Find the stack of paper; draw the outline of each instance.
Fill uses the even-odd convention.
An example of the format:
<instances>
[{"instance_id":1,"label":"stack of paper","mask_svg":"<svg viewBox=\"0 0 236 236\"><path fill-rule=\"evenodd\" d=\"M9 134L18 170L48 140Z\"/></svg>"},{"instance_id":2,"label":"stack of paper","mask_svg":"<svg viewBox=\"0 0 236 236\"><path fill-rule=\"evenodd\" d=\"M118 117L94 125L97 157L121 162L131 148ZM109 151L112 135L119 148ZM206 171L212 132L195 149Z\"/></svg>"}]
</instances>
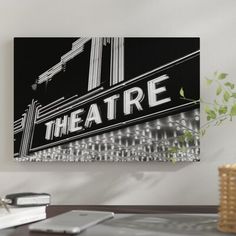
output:
<instances>
[{"instance_id":1,"label":"stack of paper","mask_svg":"<svg viewBox=\"0 0 236 236\"><path fill-rule=\"evenodd\" d=\"M32 222L44 219L46 218L46 206L26 207L18 207L10 206L9 208L10 212L7 212L4 208L0 208L0 229L2 229L15 226Z\"/></svg>"}]
</instances>

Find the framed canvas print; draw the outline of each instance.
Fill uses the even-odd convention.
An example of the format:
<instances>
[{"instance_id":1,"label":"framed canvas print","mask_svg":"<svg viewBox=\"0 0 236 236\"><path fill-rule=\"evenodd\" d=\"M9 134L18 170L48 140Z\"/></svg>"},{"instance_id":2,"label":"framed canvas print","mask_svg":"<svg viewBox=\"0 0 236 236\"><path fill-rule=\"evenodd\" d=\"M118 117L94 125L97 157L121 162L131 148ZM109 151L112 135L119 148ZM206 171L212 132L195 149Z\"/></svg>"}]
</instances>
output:
<instances>
[{"instance_id":1,"label":"framed canvas print","mask_svg":"<svg viewBox=\"0 0 236 236\"><path fill-rule=\"evenodd\" d=\"M200 146L199 139L199 85L200 59L199 38L188 37L184 38L166 38L80 37L75 38L14 38L14 158L19 161L141 161L199 161Z\"/></svg>"}]
</instances>

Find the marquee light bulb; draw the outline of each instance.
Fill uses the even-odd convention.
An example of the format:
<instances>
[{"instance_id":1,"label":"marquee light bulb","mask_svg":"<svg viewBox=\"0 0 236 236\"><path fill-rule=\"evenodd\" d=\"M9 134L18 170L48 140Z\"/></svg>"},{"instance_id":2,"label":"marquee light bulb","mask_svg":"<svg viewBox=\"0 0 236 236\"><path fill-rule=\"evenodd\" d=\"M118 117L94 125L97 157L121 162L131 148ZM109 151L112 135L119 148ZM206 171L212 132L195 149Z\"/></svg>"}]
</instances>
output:
<instances>
[{"instance_id":1,"label":"marquee light bulb","mask_svg":"<svg viewBox=\"0 0 236 236\"><path fill-rule=\"evenodd\" d=\"M173 157L179 162L183 157L189 160L195 160L199 154L199 135L194 133L194 141L189 143L185 140L184 144L179 142L178 137L182 135L184 129L192 129L196 132L200 132L195 119L196 113L194 113L191 120L189 119L189 115L183 115L179 114L167 117L160 118L156 120L147 122L126 128L99 135L92 137L86 138L65 144L42 151L40 150L30 157L32 161L35 160L41 160L50 161L54 160L73 161L91 161L98 160L121 161L129 161L133 160L140 161L156 160L169 161L166 159ZM180 149L183 145L187 148L186 152L179 151L171 154L168 151L171 146L176 146ZM178 125L178 123L185 124L186 127Z\"/></svg>"},{"instance_id":2,"label":"marquee light bulb","mask_svg":"<svg viewBox=\"0 0 236 236\"><path fill-rule=\"evenodd\" d=\"M200 119L199 115L195 115L195 120L197 121L201 120Z\"/></svg>"}]
</instances>

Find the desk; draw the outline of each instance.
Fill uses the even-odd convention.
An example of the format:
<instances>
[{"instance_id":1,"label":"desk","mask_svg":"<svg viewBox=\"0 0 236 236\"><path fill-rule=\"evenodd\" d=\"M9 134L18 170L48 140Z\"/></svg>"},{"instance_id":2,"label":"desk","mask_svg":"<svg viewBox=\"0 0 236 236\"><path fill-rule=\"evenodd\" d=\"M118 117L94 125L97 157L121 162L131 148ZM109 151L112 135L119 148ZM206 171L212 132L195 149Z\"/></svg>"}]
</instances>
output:
<instances>
[{"instance_id":1,"label":"desk","mask_svg":"<svg viewBox=\"0 0 236 236\"><path fill-rule=\"evenodd\" d=\"M110 206L112 205L104 206L92 206L49 206L47 209L47 217L51 217L74 209L81 210L91 210L112 211L119 214L113 219L93 227L88 230L81 233L80 236L119 236L123 235L128 236L133 236L137 235L150 236L158 235L162 236L179 235L177 236L198 235L215 236L224 234L217 232L215 228L217 219L217 206ZM62 236L62 234L52 234L29 232L27 224L16 228L9 236ZM190 214L192 215L185 215Z\"/></svg>"}]
</instances>

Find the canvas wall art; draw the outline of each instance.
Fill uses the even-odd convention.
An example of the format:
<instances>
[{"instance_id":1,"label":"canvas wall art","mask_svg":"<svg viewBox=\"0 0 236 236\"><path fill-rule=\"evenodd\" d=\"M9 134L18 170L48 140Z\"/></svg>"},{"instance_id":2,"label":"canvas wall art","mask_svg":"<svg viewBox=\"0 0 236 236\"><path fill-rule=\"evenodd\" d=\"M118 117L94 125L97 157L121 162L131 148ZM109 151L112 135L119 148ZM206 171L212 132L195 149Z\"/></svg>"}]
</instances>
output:
<instances>
[{"instance_id":1,"label":"canvas wall art","mask_svg":"<svg viewBox=\"0 0 236 236\"><path fill-rule=\"evenodd\" d=\"M14 158L19 161L70 161L75 162L102 161L199 161L200 148L199 133L199 115L200 57L199 38L129 38L117 37L109 38L105 37L49 38L14 38ZM187 138L190 133L192 138Z\"/></svg>"}]
</instances>

